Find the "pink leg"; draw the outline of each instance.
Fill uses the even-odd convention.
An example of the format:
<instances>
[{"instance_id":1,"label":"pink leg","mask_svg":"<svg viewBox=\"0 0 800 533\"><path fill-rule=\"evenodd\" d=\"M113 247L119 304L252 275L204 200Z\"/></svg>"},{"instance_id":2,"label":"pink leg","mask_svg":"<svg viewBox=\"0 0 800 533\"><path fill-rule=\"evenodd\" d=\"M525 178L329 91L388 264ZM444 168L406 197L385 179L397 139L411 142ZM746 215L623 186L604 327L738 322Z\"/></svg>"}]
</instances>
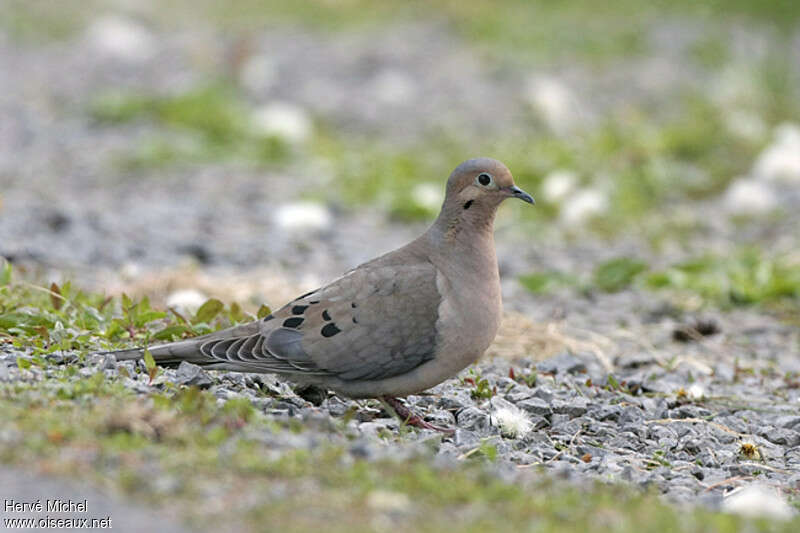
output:
<instances>
[{"instance_id":1,"label":"pink leg","mask_svg":"<svg viewBox=\"0 0 800 533\"><path fill-rule=\"evenodd\" d=\"M406 424L410 426L437 431L451 436L455 431L454 429L441 427L427 422L408 408L402 401L397 398L385 396L380 398L383 403L389 407L394 414Z\"/></svg>"}]
</instances>

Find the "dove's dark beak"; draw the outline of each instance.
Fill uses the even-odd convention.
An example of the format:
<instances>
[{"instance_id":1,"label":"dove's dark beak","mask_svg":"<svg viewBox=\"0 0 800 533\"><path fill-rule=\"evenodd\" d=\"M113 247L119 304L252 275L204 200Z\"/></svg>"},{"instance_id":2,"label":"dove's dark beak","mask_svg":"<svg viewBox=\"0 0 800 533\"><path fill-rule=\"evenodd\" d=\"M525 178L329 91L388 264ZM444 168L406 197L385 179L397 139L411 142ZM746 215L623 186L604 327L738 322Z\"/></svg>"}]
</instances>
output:
<instances>
[{"instance_id":1,"label":"dove's dark beak","mask_svg":"<svg viewBox=\"0 0 800 533\"><path fill-rule=\"evenodd\" d=\"M532 196L516 186L512 186L505 189L511 197L517 198L526 202L530 204L535 205L535 201Z\"/></svg>"}]
</instances>

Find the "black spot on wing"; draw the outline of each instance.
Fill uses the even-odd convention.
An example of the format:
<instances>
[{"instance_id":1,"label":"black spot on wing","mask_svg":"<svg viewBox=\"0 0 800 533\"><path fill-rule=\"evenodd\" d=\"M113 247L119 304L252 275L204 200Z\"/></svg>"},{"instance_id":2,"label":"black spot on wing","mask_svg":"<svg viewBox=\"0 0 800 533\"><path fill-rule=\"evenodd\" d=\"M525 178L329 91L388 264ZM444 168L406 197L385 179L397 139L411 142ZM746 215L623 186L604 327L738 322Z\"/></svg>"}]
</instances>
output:
<instances>
[{"instance_id":1,"label":"black spot on wing","mask_svg":"<svg viewBox=\"0 0 800 533\"><path fill-rule=\"evenodd\" d=\"M304 318L300 317L292 317L287 319L283 322L283 326L287 328L297 328L304 322Z\"/></svg>"},{"instance_id":2,"label":"black spot on wing","mask_svg":"<svg viewBox=\"0 0 800 533\"><path fill-rule=\"evenodd\" d=\"M357 304L354 302L352 302L351 305L351 307L355 309L356 307L357 309Z\"/></svg>"},{"instance_id":3,"label":"black spot on wing","mask_svg":"<svg viewBox=\"0 0 800 533\"><path fill-rule=\"evenodd\" d=\"M331 321L332 318L331 317L328 310L327 309L323 311L322 316L325 321Z\"/></svg>"},{"instance_id":4,"label":"black spot on wing","mask_svg":"<svg viewBox=\"0 0 800 533\"><path fill-rule=\"evenodd\" d=\"M297 315L302 315L309 306L307 305L296 305L292 307L292 314Z\"/></svg>"},{"instance_id":5,"label":"black spot on wing","mask_svg":"<svg viewBox=\"0 0 800 533\"><path fill-rule=\"evenodd\" d=\"M301 300L315 293L319 289L315 289L315 290L310 291L296 298L296 300ZM312 303L316 303L314 302L309 302Z\"/></svg>"},{"instance_id":6,"label":"black spot on wing","mask_svg":"<svg viewBox=\"0 0 800 533\"><path fill-rule=\"evenodd\" d=\"M322 335L327 338L332 337L341 332L341 330L337 327L335 323L329 323L324 326L321 331Z\"/></svg>"}]
</instances>

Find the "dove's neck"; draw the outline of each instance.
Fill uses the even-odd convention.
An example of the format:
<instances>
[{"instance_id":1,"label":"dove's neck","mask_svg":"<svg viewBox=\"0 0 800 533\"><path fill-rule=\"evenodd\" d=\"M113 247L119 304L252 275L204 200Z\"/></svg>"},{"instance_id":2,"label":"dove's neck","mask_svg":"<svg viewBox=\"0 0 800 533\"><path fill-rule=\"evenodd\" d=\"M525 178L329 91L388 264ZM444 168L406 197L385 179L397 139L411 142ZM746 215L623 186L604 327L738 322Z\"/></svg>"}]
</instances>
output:
<instances>
[{"instance_id":1,"label":"dove's neck","mask_svg":"<svg viewBox=\"0 0 800 533\"><path fill-rule=\"evenodd\" d=\"M468 211L458 204L454 208L444 208L436 221L423 237L428 247L431 257L449 258L447 270L453 269L457 272L446 272L450 274L457 274L465 278L472 278L476 276L481 280L495 281L498 277L493 227L496 206L473 206Z\"/></svg>"},{"instance_id":2,"label":"dove's neck","mask_svg":"<svg viewBox=\"0 0 800 533\"><path fill-rule=\"evenodd\" d=\"M477 359L489 345L496 335L502 314L502 301L498 267L493 232L494 209L483 212L464 210L462 206L455 206L459 209L444 209L435 223L416 243L426 249L428 259L437 267L437 288L442 298L439 314L444 327L456 327L459 333L452 336L448 350L462 355L465 359L454 359L458 364L457 371Z\"/></svg>"}]
</instances>

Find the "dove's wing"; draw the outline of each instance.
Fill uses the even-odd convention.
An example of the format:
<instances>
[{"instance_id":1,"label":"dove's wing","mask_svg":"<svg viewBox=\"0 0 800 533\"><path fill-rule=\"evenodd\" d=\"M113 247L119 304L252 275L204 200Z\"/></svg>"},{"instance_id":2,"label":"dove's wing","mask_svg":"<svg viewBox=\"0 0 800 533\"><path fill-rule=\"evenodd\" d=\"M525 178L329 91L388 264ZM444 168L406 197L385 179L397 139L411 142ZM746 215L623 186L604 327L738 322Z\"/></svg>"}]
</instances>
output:
<instances>
[{"instance_id":1,"label":"dove's wing","mask_svg":"<svg viewBox=\"0 0 800 533\"><path fill-rule=\"evenodd\" d=\"M436 326L441 298L436 286L436 269L431 263L421 262L407 265L363 265L328 285L294 300L259 323L257 333L254 324L242 329L243 334L224 338L210 338L199 345L201 355L219 362L224 368L290 374L331 375L343 380L375 380L402 375L434 357L437 335Z\"/></svg>"}]
</instances>

